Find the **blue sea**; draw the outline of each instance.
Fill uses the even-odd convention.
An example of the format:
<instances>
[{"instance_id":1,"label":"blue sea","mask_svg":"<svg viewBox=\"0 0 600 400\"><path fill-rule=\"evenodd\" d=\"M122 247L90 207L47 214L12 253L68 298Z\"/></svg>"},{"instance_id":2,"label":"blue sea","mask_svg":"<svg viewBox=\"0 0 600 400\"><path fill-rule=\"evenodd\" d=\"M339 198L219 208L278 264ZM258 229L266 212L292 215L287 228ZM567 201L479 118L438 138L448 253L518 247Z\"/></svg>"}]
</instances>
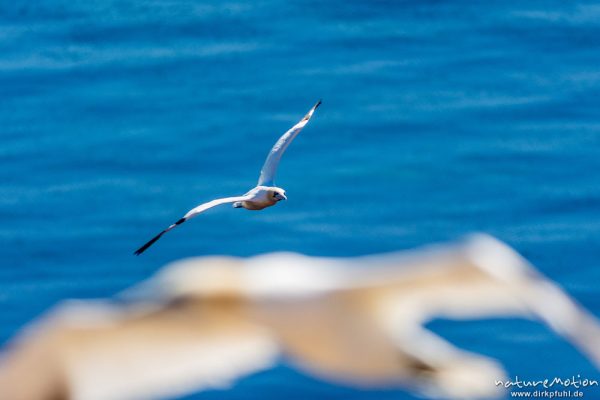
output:
<instances>
[{"instance_id":1,"label":"blue sea","mask_svg":"<svg viewBox=\"0 0 600 400\"><path fill-rule=\"evenodd\" d=\"M426 244L454 240L469 232L484 231L506 241L596 315L600 314L600 4L586 1L294 1L272 0L245 1L115 0L80 2L65 0L29 1L0 2L0 310L0 343L5 343L27 323L64 298L107 298L146 278L170 261L194 255L223 254L243 256L283 250L323 256L349 256L408 249ZM537 379L576 375L599 379L600 373L571 346L540 324L528 321L495 319L469 322L435 320L428 326L460 347L499 359L512 376ZM169 233L139 258L132 255L134 250L197 204L218 197L242 194L255 185L263 161L272 144L321 97L324 102L284 156L275 182L286 189L289 200L258 213L219 207ZM336 386L303 374L284 364L241 380L230 392L216 391L193 395L185 399L413 399L402 390L368 391Z\"/></svg>"}]
</instances>

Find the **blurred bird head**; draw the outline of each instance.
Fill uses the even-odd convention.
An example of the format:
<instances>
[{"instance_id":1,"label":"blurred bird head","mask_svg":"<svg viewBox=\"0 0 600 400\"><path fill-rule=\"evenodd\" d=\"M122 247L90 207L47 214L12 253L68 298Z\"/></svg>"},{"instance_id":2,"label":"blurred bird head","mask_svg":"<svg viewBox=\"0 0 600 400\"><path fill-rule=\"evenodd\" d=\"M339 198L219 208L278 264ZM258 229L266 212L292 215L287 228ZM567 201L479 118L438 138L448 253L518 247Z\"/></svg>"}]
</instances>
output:
<instances>
[{"instance_id":1,"label":"blurred bird head","mask_svg":"<svg viewBox=\"0 0 600 400\"><path fill-rule=\"evenodd\" d=\"M287 197L284 189L276 187L272 187L271 189L271 193L273 197L276 201L287 200Z\"/></svg>"}]
</instances>

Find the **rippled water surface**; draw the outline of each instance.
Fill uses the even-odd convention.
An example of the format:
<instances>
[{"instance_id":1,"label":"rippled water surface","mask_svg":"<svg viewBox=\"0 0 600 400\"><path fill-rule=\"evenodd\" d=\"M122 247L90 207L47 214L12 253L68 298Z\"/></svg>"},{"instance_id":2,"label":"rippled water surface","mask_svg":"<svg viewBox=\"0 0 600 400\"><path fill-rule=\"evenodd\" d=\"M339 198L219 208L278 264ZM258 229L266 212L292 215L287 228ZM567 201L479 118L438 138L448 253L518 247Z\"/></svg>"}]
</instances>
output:
<instances>
[{"instance_id":1,"label":"rippled water surface","mask_svg":"<svg viewBox=\"0 0 600 400\"><path fill-rule=\"evenodd\" d=\"M0 260L0 338L4 342L24 324L62 298L108 297L145 278L170 260L201 254L247 255L283 250L319 255L346 256L410 248L427 243L455 239L470 231L486 231L509 243L599 316L600 170L600 6L589 2L539 1L369 1L288 1L214 2L168 0L79 2L51 0L44 2L14 1L0 3ZM574 374L599 375L575 350L537 323L494 320L473 322L433 321L431 328L465 348L499 358L513 375L539 378ZM253 186L269 146L321 97L324 104L285 155L276 182L287 190L289 201L259 213L220 207L170 233L140 258L131 255L138 246L199 202L244 192ZM326 384L284 366L241 380L227 399L273 398L412 398L399 391L357 391ZM216 391L190 398L222 398L224 393Z\"/></svg>"}]
</instances>

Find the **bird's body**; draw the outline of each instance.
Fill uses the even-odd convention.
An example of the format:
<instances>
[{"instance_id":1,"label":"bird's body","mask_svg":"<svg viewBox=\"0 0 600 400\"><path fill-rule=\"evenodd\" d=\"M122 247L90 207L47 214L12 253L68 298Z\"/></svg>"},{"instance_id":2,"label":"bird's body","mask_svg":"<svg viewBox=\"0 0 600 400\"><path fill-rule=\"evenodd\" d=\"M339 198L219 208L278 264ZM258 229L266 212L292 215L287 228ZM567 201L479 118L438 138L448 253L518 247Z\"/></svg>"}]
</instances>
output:
<instances>
[{"instance_id":1,"label":"bird's body","mask_svg":"<svg viewBox=\"0 0 600 400\"><path fill-rule=\"evenodd\" d=\"M133 253L137 255L142 253L159 239L167 232L186 221L200 214L209 209L217 206L223 204L231 203L234 208L243 208L249 210L260 210L274 205L281 200L287 200L284 189L274 186L274 180L278 165L284 152L290 144L308 122L316 109L321 103L320 99L300 121L289 130L283 134L272 148L262 168L257 186L241 196L221 198L202 204L189 211L186 215L157 235Z\"/></svg>"},{"instance_id":2,"label":"bird's body","mask_svg":"<svg viewBox=\"0 0 600 400\"><path fill-rule=\"evenodd\" d=\"M247 210L257 211L274 205L281 200L278 196L285 196L285 192L283 189L276 187L258 186L253 189L244 195L249 198L246 200L240 201L233 203L233 208L243 208Z\"/></svg>"}]
</instances>

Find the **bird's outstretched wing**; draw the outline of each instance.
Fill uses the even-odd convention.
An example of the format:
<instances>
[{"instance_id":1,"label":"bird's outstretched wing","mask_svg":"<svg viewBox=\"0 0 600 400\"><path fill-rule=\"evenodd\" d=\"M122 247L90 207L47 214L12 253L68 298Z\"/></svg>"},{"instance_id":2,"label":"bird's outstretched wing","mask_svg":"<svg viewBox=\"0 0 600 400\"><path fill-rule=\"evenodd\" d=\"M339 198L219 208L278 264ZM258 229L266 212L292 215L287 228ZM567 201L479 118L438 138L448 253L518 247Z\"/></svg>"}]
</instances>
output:
<instances>
[{"instance_id":1,"label":"bird's outstretched wing","mask_svg":"<svg viewBox=\"0 0 600 400\"><path fill-rule=\"evenodd\" d=\"M278 344L268 328L257 323L233 302L203 299L181 299L170 304L160 305L142 303L139 309L135 304L127 311L105 302L65 304L45 318L40 324L33 327L27 339L14 344L11 355L2 354L0 365L0 398L7 399L76 399L99 400L154 399L178 398L198 391L227 388L241 378L273 366L279 353ZM27 385L20 384L26 376L31 378Z\"/></svg>"},{"instance_id":2,"label":"bird's outstretched wing","mask_svg":"<svg viewBox=\"0 0 600 400\"><path fill-rule=\"evenodd\" d=\"M316 109L321 104L321 100L319 100L300 121L289 130L283 134L272 148L261 170L261 174L257 185L272 186L278 165L283 154L289 145L308 122Z\"/></svg>"},{"instance_id":3,"label":"bird's outstretched wing","mask_svg":"<svg viewBox=\"0 0 600 400\"><path fill-rule=\"evenodd\" d=\"M180 219L176 222L172 224L167 228L162 231L134 252L135 255L139 255L142 253L157 241L167 232L186 221L211 208L222 204L231 203L239 201L244 201L249 199L249 196L239 196L235 197L230 197L212 200L212 201L202 204L194 208L187 213Z\"/></svg>"}]
</instances>

